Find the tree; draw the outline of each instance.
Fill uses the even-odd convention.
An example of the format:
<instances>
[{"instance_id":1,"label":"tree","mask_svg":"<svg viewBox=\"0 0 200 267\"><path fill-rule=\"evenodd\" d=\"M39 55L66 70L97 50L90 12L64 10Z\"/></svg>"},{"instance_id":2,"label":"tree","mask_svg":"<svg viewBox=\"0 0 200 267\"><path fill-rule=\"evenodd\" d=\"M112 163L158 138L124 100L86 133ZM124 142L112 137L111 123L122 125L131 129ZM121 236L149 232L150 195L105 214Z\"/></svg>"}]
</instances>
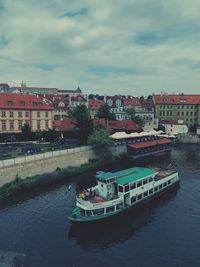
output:
<instances>
[{"instance_id":1,"label":"tree","mask_svg":"<svg viewBox=\"0 0 200 267\"><path fill-rule=\"evenodd\" d=\"M76 128L78 132L78 135L79 139L82 143L86 143L87 140L89 135L92 133L93 129L93 124L88 111L87 107L84 105L78 105L74 110L70 110L68 115L76 120Z\"/></svg>"},{"instance_id":2,"label":"tree","mask_svg":"<svg viewBox=\"0 0 200 267\"><path fill-rule=\"evenodd\" d=\"M136 123L141 127L143 127L145 123L144 119L143 118L139 116L135 116L132 120Z\"/></svg>"},{"instance_id":3,"label":"tree","mask_svg":"<svg viewBox=\"0 0 200 267\"><path fill-rule=\"evenodd\" d=\"M31 139L32 135L31 128L29 125L30 124L25 124L21 127L22 135L22 139L27 141Z\"/></svg>"},{"instance_id":4,"label":"tree","mask_svg":"<svg viewBox=\"0 0 200 267\"><path fill-rule=\"evenodd\" d=\"M100 108L97 115L98 118L103 118L107 120L114 120L116 119L114 113L111 113L108 105L106 104L105 104L101 107Z\"/></svg>"},{"instance_id":5,"label":"tree","mask_svg":"<svg viewBox=\"0 0 200 267\"><path fill-rule=\"evenodd\" d=\"M94 145L96 147L100 148L108 146L111 142L110 134L109 130L108 130L105 128L96 128L98 129L94 129L93 133L89 136L88 140L88 144L90 145Z\"/></svg>"},{"instance_id":6,"label":"tree","mask_svg":"<svg viewBox=\"0 0 200 267\"><path fill-rule=\"evenodd\" d=\"M108 148L111 143L110 132L105 128L99 127L98 129L97 127L89 137L88 140L88 144L91 145L95 146L96 150L101 153L105 156L108 155L109 151L109 149Z\"/></svg>"},{"instance_id":7,"label":"tree","mask_svg":"<svg viewBox=\"0 0 200 267\"><path fill-rule=\"evenodd\" d=\"M129 107L127 111L128 115L130 115L131 119L133 120L135 117L135 107L130 107L130 109Z\"/></svg>"}]
</instances>

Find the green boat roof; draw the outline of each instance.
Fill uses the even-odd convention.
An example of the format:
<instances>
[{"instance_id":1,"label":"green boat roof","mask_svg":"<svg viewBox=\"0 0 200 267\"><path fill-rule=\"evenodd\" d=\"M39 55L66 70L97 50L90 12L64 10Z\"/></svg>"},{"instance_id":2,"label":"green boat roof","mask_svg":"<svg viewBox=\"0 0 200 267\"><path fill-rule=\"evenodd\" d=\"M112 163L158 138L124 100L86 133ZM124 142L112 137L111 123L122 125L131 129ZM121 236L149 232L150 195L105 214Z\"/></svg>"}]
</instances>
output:
<instances>
[{"instance_id":1,"label":"green boat roof","mask_svg":"<svg viewBox=\"0 0 200 267\"><path fill-rule=\"evenodd\" d=\"M117 183L120 185L124 185L128 183L130 183L149 176L157 173L157 171L152 169L140 167L133 167L135 168L131 168L117 172L113 173L116 174L114 175L120 178L117 178Z\"/></svg>"}]
</instances>

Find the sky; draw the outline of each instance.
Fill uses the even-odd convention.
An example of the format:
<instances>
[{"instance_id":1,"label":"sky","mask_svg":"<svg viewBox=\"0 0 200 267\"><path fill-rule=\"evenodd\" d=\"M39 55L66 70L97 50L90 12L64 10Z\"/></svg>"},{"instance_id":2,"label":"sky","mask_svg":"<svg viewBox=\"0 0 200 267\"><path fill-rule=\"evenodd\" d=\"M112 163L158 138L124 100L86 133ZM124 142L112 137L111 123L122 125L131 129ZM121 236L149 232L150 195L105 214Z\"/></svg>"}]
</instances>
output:
<instances>
[{"instance_id":1,"label":"sky","mask_svg":"<svg viewBox=\"0 0 200 267\"><path fill-rule=\"evenodd\" d=\"M175 93L181 92L186 93L200 93L200 0L194 0L80 0L0 0L0 82L7 82L11 86L19 86L23 80L27 86L52 87L67 89L75 89L79 86L84 93L105 94L109 95L124 94L137 96L155 94L162 92Z\"/></svg>"}]
</instances>

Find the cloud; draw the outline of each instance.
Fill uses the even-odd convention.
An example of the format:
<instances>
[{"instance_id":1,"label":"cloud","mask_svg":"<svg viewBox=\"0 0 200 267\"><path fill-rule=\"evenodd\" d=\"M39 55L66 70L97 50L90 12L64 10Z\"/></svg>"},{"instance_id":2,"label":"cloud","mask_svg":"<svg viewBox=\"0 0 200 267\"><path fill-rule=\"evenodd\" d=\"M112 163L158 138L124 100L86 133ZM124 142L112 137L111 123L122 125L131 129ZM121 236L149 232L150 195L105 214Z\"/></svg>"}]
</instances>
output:
<instances>
[{"instance_id":1,"label":"cloud","mask_svg":"<svg viewBox=\"0 0 200 267\"><path fill-rule=\"evenodd\" d=\"M200 59L199 52L199 38L200 2L196 0L170 0L166 1L146 0L128 0L124 2L117 0L103 1L59 0L23 0L19 1L7 0L0 0L0 55L1 63L0 68L1 82L7 82L13 85L23 80L29 85L68 88L75 88L79 85L86 93L114 94L119 93L141 95L146 95L163 91L181 91L199 93L198 85L200 80L198 72Z\"/></svg>"}]
</instances>

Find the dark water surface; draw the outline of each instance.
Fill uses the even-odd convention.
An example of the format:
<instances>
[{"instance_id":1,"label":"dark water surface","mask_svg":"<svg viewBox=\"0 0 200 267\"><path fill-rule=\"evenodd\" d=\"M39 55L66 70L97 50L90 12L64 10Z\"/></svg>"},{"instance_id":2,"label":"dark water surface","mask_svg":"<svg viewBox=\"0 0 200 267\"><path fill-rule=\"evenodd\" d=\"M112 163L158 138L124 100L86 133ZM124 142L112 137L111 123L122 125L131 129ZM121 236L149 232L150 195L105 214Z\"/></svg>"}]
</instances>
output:
<instances>
[{"instance_id":1,"label":"dark water surface","mask_svg":"<svg viewBox=\"0 0 200 267\"><path fill-rule=\"evenodd\" d=\"M153 266L200 267L200 146L181 145L173 150L171 158L176 159L181 180L180 189L170 193L138 211L133 211L111 222L104 224L81 227L72 226L66 218L75 202L76 188L91 183L92 177L75 179L69 192L66 185L44 193L34 193L27 198L22 197L8 203L0 208L0 250L8 250L26 254L28 267L100 266L131 266L142 267ZM169 163L169 159L159 159L155 162L143 163L144 166L164 166ZM123 167L115 166L115 170Z\"/></svg>"}]
</instances>

